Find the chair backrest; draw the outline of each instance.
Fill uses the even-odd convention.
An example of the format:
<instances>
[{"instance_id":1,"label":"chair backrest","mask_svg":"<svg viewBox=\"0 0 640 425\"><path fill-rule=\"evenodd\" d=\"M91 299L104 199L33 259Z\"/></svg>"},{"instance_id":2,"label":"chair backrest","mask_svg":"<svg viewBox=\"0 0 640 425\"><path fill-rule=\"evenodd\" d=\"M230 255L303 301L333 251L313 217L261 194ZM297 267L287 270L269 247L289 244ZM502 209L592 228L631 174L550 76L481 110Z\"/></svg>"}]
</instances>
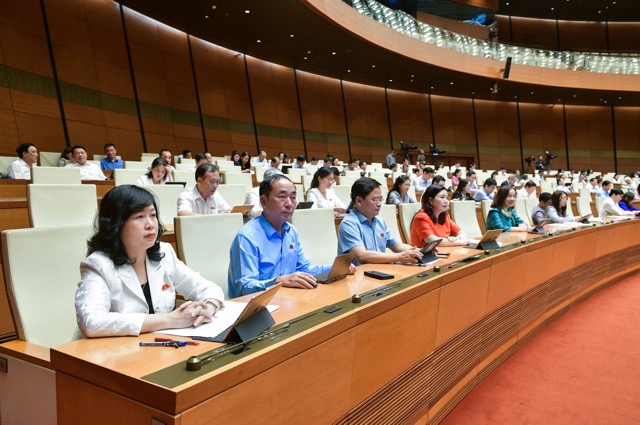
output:
<instances>
[{"instance_id":1,"label":"chair backrest","mask_svg":"<svg viewBox=\"0 0 640 425\"><path fill-rule=\"evenodd\" d=\"M190 170L194 168L195 164L181 162L175 165L175 170ZM185 161L184 158L183 161Z\"/></svg>"},{"instance_id":2,"label":"chair backrest","mask_svg":"<svg viewBox=\"0 0 640 425\"><path fill-rule=\"evenodd\" d=\"M7 172L7 170L12 163L18 159L17 156L0 156L0 171L5 172Z\"/></svg>"},{"instance_id":3,"label":"chair backrest","mask_svg":"<svg viewBox=\"0 0 640 425\"><path fill-rule=\"evenodd\" d=\"M576 198L576 205L578 213L580 216L584 216L590 214L592 214L590 204L590 198L582 197L581 198L580 196Z\"/></svg>"},{"instance_id":4,"label":"chair backrest","mask_svg":"<svg viewBox=\"0 0 640 425\"><path fill-rule=\"evenodd\" d=\"M239 166L234 165L232 161L231 161L221 164L217 164L217 167L220 172L235 173L241 173L241 167Z\"/></svg>"},{"instance_id":5,"label":"chair backrest","mask_svg":"<svg viewBox=\"0 0 640 425\"><path fill-rule=\"evenodd\" d=\"M93 223L97 212L97 201L96 186L92 184L62 185L38 184L29 184L27 188L28 210L31 227L37 228L80 225L89 225Z\"/></svg>"},{"instance_id":6,"label":"chair backrest","mask_svg":"<svg viewBox=\"0 0 640 425\"><path fill-rule=\"evenodd\" d=\"M79 264L86 256L88 239L93 233L93 227L88 225L31 229L19 229L2 231L2 249L5 285L18 337L23 340L44 346L50 347L71 341L77 325L74 305L75 293L80 279ZM35 258L38 266L33 267Z\"/></svg>"},{"instance_id":7,"label":"chair backrest","mask_svg":"<svg viewBox=\"0 0 640 425\"><path fill-rule=\"evenodd\" d=\"M195 176L195 171L181 170L176 169L173 173L173 181L178 182L185 182L187 187L191 187L196 183Z\"/></svg>"},{"instance_id":8,"label":"chair backrest","mask_svg":"<svg viewBox=\"0 0 640 425\"><path fill-rule=\"evenodd\" d=\"M264 174L267 169L269 168L265 167L264 168L261 164L259 165L254 167L256 179L257 182L262 182L264 178Z\"/></svg>"},{"instance_id":9,"label":"chair backrest","mask_svg":"<svg viewBox=\"0 0 640 425\"><path fill-rule=\"evenodd\" d=\"M493 202L493 200L484 200L481 202L483 217L484 215L485 223L487 220L488 214L491 209L491 205Z\"/></svg>"},{"instance_id":10,"label":"chair backrest","mask_svg":"<svg viewBox=\"0 0 640 425\"><path fill-rule=\"evenodd\" d=\"M338 179L338 185L351 187L355 181L360 177L357 176L339 176Z\"/></svg>"},{"instance_id":11,"label":"chair backrest","mask_svg":"<svg viewBox=\"0 0 640 425\"><path fill-rule=\"evenodd\" d=\"M456 223L469 238L477 239L482 237L482 231L477 220L476 206L474 201L455 201L450 203L450 212L452 221Z\"/></svg>"},{"instance_id":12,"label":"chair backrest","mask_svg":"<svg viewBox=\"0 0 640 425\"><path fill-rule=\"evenodd\" d=\"M398 226L397 209L395 205L390 205L386 204L382 205L379 214L379 216L383 218L389 230L394 237L399 242L403 241L402 235Z\"/></svg>"},{"instance_id":13,"label":"chair backrest","mask_svg":"<svg viewBox=\"0 0 640 425\"><path fill-rule=\"evenodd\" d=\"M531 222L533 222L533 209L539 204L539 200L535 198L525 198L524 197L527 216L530 218Z\"/></svg>"},{"instance_id":14,"label":"chair backrest","mask_svg":"<svg viewBox=\"0 0 640 425\"><path fill-rule=\"evenodd\" d=\"M195 159L191 158L178 158L180 163L175 165L186 165L191 168L193 168L194 167L196 163Z\"/></svg>"},{"instance_id":15,"label":"chair backrest","mask_svg":"<svg viewBox=\"0 0 640 425\"><path fill-rule=\"evenodd\" d=\"M248 173L225 173L225 185L244 185L245 187L244 191L247 192L251 190L253 186L252 175Z\"/></svg>"},{"instance_id":16,"label":"chair backrest","mask_svg":"<svg viewBox=\"0 0 640 425\"><path fill-rule=\"evenodd\" d=\"M591 200L592 196L591 197L591 192L589 188L580 188L579 191L579 195L577 196L587 198L590 200Z\"/></svg>"},{"instance_id":17,"label":"chair backrest","mask_svg":"<svg viewBox=\"0 0 640 425\"><path fill-rule=\"evenodd\" d=\"M313 175L304 175L302 179L303 189L304 187L305 193L310 189L310 187L311 183L313 179Z\"/></svg>"},{"instance_id":18,"label":"chair backrest","mask_svg":"<svg viewBox=\"0 0 640 425\"><path fill-rule=\"evenodd\" d=\"M31 171L32 179L33 183L38 184L81 184L80 174L80 170L76 168L52 167L33 167Z\"/></svg>"},{"instance_id":19,"label":"chair backrest","mask_svg":"<svg viewBox=\"0 0 640 425\"><path fill-rule=\"evenodd\" d=\"M147 170L151 167L152 161L147 162L139 161L125 161L125 169L130 169Z\"/></svg>"},{"instance_id":20,"label":"chair backrest","mask_svg":"<svg viewBox=\"0 0 640 425\"><path fill-rule=\"evenodd\" d=\"M307 174L307 173L306 169L294 168L289 168L287 175L287 176L292 182L301 184L303 183L303 179Z\"/></svg>"},{"instance_id":21,"label":"chair backrest","mask_svg":"<svg viewBox=\"0 0 640 425\"><path fill-rule=\"evenodd\" d=\"M226 159L213 159L212 157L212 160L215 160L215 164L219 167L232 167L234 166L234 162Z\"/></svg>"},{"instance_id":22,"label":"chair backrest","mask_svg":"<svg viewBox=\"0 0 640 425\"><path fill-rule=\"evenodd\" d=\"M350 194L351 192L351 186L346 186L334 185L331 187L334 191L334 192L339 199L347 206L350 204L351 200Z\"/></svg>"},{"instance_id":23,"label":"chair backrest","mask_svg":"<svg viewBox=\"0 0 640 425\"><path fill-rule=\"evenodd\" d=\"M228 296L228 270L230 245L243 224L242 214L235 213L233 214L221 214L175 217L175 233L179 256L184 263L207 279L211 280L222 288L226 296Z\"/></svg>"},{"instance_id":24,"label":"chair backrest","mask_svg":"<svg viewBox=\"0 0 640 425\"><path fill-rule=\"evenodd\" d=\"M312 263L320 265L332 264L337 252L337 237L333 210L329 208L314 208L316 209L296 210L291 218L291 223L295 226L298 231L303 250Z\"/></svg>"},{"instance_id":25,"label":"chair backrest","mask_svg":"<svg viewBox=\"0 0 640 425\"><path fill-rule=\"evenodd\" d=\"M173 220L177 215L177 201L179 194L185 189L180 185L146 185L141 187L150 191L155 195L157 202L159 211L157 211L160 222L169 230L173 230L172 228L174 220Z\"/></svg>"},{"instance_id":26,"label":"chair backrest","mask_svg":"<svg viewBox=\"0 0 640 425\"><path fill-rule=\"evenodd\" d=\"M218 186L217 190L228 204L231 206L243 205L246 197L247 192L246 187L242 184L222 184Z\"/></svg>"},{"instance_id":27,"label":"chair backrest","mask_svg":"<svg viewBox=\"0 0 640 425\"><path fill-rule=\"evenodd\" d=\"M61 156L61 152L45 152L39 151L39 157L40 165L44 167L58 167L58 162Z\"/></svg>"},{"instance_id":28,"label":"chair backrest","mask_svg":"<svg viewBox=\"0 0 640 425\"><path fill-rule=\"evenodd\" d=\"M115 169L113 174L114 178L114 185L118 186L126 184L136 184L140 176L145 174L145 170L135 169Z\"/></svg>"},{"instance_id":29,"label":"chair backrest","mask_svg":"<svg viewBox=\"0 0 640 425\"><path fill-rule=\"evenodd\" d=\"M421 203L403 203L398 205L398 215L402 232L406 243L410 243L410 238L411 226L413 219L415 215L421 208Z\"/></svg>"},{"instance_id":30,"label":"chair backrest","mask_svg":"<svg viewBox=\"0 0 640 425\"><path fill-rule=\"evenodd\" d=\"M532 217L527 213L526 200L527 199L521 198L517 199L516 198L515 209L516 213L527 225L532 226Z\"/></svg>"},{"instance_id":31,"label":"chair backrest","mask_svg":"<svg viewBox=\"0 0 640 425\"><path fill-rule=\"evenodd\" d=\"M158 153L142 153L141 156L141 161L143 162L147 162L145 161L151 162L160 155L156 154Z\"/></svg>"},{"instance_id":32,"label":"chair backrest","mask_svg":"<svg viewBox=\"0 0 640 425\"><path fill-rule=\"evenodd\" d=\"M601 207L606 198L607 197L597 197L594 199L595 203L595 210L597 215L600 216L600 213Z\"/></svg>"}]
</instances>

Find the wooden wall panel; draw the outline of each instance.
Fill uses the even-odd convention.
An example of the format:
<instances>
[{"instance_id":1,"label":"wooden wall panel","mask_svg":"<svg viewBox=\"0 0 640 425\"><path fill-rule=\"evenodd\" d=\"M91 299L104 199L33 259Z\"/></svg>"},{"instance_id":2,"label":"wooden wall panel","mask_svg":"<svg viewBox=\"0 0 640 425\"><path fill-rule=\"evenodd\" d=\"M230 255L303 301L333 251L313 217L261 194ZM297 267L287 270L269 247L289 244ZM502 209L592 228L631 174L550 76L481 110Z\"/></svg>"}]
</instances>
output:
<instances>
[{"instance_id":1,"label":"wooden wall panel","mask_svg":"<svg viewBox=\"0 0 640 425\"><path fill-rule=\"evenodd\" d=\"M393 136L395 140L403 140L412 145L415 145L428 151L428 146L433 140L431 128L431 123L428 96L420 93L413 93L394 90L388 90L389 109L391 120L391 127Z\"/></svg>"},{"instance_id":2,"label":"wooden wall panel","mask_svg":"<svg viewBox=\"0 0 640 425\"><path fill-rule=\"evenodd\" d=\"M293 157L304 153L302 134L293 69L273 64L253 58L247 56L247 62L256 123L258 127L258 141L261 149L266 151L269 155L276 154L281 151L287 153Z\"/></svg>"},{"instance_id":3,"label":"wooden wall panel","mask_svg":"<svg viewBox=\"0 0 640 425\"><path fill-rule=\"evenodd\" d=\"M497 169L504 165L509 169L521 167L517 115L517 109L514 103L483 101L475 100L478 132L478 138L480 149L480 169Z\"/></svg>"},{"instance_id":4,"label":"wooden wall panel","mask_svg":"<svg viewBox=\"0 0 640 425\"><path fill-rule=\"evenodd\" d=\"M544 49L557 49L556 30L556 22L552 20L537 19L521 18L513 17L511 22L512 33L511 43L529 46ZM500 36L504 36L501 31Z\"/></svg>"},{"instance_id":5,"label":"wooden wall panel","mask_svg":"<svg viewBox=\"0 0 640 425\"><path fill-rule=\"evenodd\" d=\"M435 139L436 145L439 149L444 150L448 153L469 154L475 157L477 152L476 148L473 112L473 107L470 99L462 99L433 95L431 96L433 111L433 122L435 133Z\"/></svg>"},{"instance_id":6,"label":"wooden wall panel","mask_svg":"<svg viewBox=\"0 0 640 425\"><path fill-rule=\"evenodd\" d=\"M607 107L566 106L568 142L571 168L579 170L591 169L604 172L614 169L613 144L611 109Z\"/></svg>"},{"instance_id":7,"label":"wooden wall panel","mask_svg":"<svg viewBox=\"0 0 640 425\"><path fill-rule=\"evenodd\" d=\"M542 154L547 150L558 157L552 162L552 168L556 169L560 168L567 169L566 147L564 131L564 123L562 105L553 105L520 103L520 121L522 136L523 152L524 156L537 156ZM526 170L527 165L526 162L524 165Z\"/></svg>"},{"instance_id":8,"label":"wooden wall panel","mask_svg":"<svg viewBox=\"0 0 640 425\"><path fill-rule=\"evenodd\" d=\"M309 157L316 156L322 160L328 153L344 152L347 145L347 138L340 84L339 80L329 78L304 72L298 70L297 74L302 114L307 144L307 152ZM369 162L370 158L362 156L361 158Z\"/></svg>"},{"instance_id":9,"label":"wooden wall panel","mask_svg":"<svg viewBox=\"0 0 640 425\"><path fill-rule=\"evenodd\" d=\"M607 45L606 26L604 22L581 22L563 21L559 27L560 49L582 50L587 51L594 50L599 51L603 51L607 50Z\"/></svg>"},{"instance_id":10,"label":"wooden wall panel","mask_svg":"<svg viewBox=\"0 0 640 425\"><path fill-rule=\"evenodd\" d=\"M348 82L343 82L351 149L351 155L371 162L371 158L383 159L390 149L389 126L384 88L367 86ZM394 136L393 144L395 148L399 148L399 139ZM348 159L348 152L344 152L344 158Z\"/></svg>"},{"instance_id":11,"label":"wooden wall panel","mask_svg":"<svg viewBox=\"0 0 640 425\"><path fill-rule=\"evenodd\" d=\"M608 25L609 49L622 52L638 52L638 44L637 42L640 38L640 23L634 22L621 22L611 23L611 21Z\"/></svg>"},{"instance_id":12,"label":"wooden wall panel","mask_svg":"<svg viewBox=\"0 0 640 425\"><path fill-rule=\"evenodd\" d=\"M640 146L640 108L636 107L616 107L615 112L616 146L618 172L622 174L630 174L632 170L638 170L640 167L640 149L637 148Z\"/></svg>"}]
</instances>

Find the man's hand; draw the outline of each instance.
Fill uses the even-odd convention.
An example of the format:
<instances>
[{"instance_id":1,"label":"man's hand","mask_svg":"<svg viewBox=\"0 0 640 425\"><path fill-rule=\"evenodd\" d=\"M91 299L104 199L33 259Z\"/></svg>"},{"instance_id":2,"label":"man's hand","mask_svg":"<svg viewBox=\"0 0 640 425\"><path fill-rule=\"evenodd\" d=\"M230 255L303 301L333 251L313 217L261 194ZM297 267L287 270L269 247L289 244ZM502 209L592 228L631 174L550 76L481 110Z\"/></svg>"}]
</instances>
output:
<instances>
[{"instance_id":1,"label":"man's hand","mask_svg":"<svg viewBox=\"0 0 640 425\"><path fill-rule=\"evenodd\" d=\"M275 281L276 284L281 283L286 287L289 287L305 289L312 289L318 286L315 277L307 273L303 272L295 272L290 274L278 277Z\"/></svg>"}]
</instances>

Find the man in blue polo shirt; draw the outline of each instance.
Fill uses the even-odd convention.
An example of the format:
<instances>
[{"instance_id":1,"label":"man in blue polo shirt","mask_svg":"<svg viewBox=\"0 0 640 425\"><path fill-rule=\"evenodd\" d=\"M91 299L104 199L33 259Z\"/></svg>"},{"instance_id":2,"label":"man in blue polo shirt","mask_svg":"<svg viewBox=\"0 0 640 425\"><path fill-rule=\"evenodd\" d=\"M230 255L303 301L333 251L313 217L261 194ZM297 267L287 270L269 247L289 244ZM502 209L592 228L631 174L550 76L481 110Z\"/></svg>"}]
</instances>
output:
<instances>
[{"instance_id":1,"label":"man in blue polo shirt","mask_svg":"<svg viewBox=\"0 0 640 425\"><path fill-rule=\"evenodd\" d=\"M124 161L116 157L116 149L115 145L111 143L104 144L104 152L107 157L100 159L100 166L102 170L124 169Z\"/></svg>"},{"instance_id":2,"label":"man in blue polo shirt","mask_svg":"<svg viewBox=\"0 0 640 425\"><path fill-rule=\"evenodd\" d=\"M363 177L355 181L351 189L351 198L350 213L345 216L340 226L338 236L338 254L345 254L349 252L355 253L354 264L358 265L366 263L390 263L394 262L415 263L423 256L419 249L397 240L393 237L382 219L377 217L384 199L377 181L368 177ZM387 248L392 249L392 253L385 252Z\"/></svg>"},{"instance_id":3,"label":"man in blue polo shirt","mask_svg":"<svg viewBox=\"0 0 640 425\"><path fill-rule=\"evenodd\" d=\"M295 210L297 203L295 185L283 174L275 174L263 180L260 186L260 203L263 209L262 215L250 221L239 231L231 245L228 275L229 294L230 298L261 291L275 284L282 283L286 287L309 289L315 288L317 284L314 276L320 273L328 273L331 269L331 265L313 265L304 252L295 227L288 223ZM355 273L355 267L351 266L350 274Z\"/></svg>"}]
</instances>

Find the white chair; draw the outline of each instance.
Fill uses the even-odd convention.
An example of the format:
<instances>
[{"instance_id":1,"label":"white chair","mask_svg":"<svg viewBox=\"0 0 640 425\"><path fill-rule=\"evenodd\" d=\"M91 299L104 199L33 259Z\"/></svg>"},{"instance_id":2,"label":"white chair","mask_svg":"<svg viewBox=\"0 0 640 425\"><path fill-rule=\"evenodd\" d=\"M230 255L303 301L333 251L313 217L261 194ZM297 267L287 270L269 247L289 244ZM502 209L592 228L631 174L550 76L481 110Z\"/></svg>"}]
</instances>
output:
<instances>
[{"instance_id":1,"label":"white chair","mask_svg":"<svg viewBox=\"0 0 640 425\"><path fill-rule=\"evenodd\" d=\"M224 184L227 185L244 185L245 189L245 193L251 190L253 186L252 175L248 173L225 173L225 177Z\"/></svg>"},{"instance_id":2,"label":"white chair","mask_svg":"<svg viewBox=\"0 0 640 425\"><path fill-rule=\"evenodd\" d=\"M604 202L606 198L607 197L597 197L594 199L595 205L596 216L600 216L600 213L601 207Z\"/></svg>"},{"instance_id":3,"label":"white chair","mask_svg":"<svg viewBox=\"0 0 640 425\"><path fill-rule=\"evenodd\" d=\"M475 202L473 201L454 201L449 204L450 206L451 219L458 225L469 238L477 239L482 237L482 231L478 223Z\"/></svg>"},{"instance_id":4,"label":"white chair","mask_svg":"<svg viewBox=\"0 0 640 425\"><path fill-rule=\"evenodd\" d=\"M191 168L193 168L194 167L196 163L195 159L183 158L179 158L179 164L176 164L176 166L179 165L187 166Z\"/></svg>"},{"instance_id":5,"label":"white chair","mask_svg":"<svg viewBox=\"0 0 640 425\"><path fill-rule=\"evenodd\" d=\"M146 189L155 194L158 209L157 213L160 221L165 227L168 230L173 230L173 220L177 215L177 201L179 194L185 189L180 185L143 185L138 186Z\"/></svg>"},{"instance_id":6,"label":"white chair","mask_svg":"<svg viewBox=\"0 0 640 425\"><path fill-rule=\"evenodd\" d=\"M353 176L339 176L338 179L338 185L343 186L347 186L350 188L353 184L359 177Z\"/></svg>"},{"instance_id":7,"label":"white chair","mask_svg":"<svg viewBox=\"0 0 640 425\"><path fill-rule=\"evenodd\" d=\"M329 208L314 208L316 209L296 210L291 219L291 223L295 226L298 231L303 250L312 263L320 265L332 264L337 252L337 237L333 210Z\"/></svg>"},{"instance_id":8,"label":"white chair","mask_svg":"<svg viewBox=\"0 0 640 425\"><path fill-rule=\"evenodd\" d=\"M241 167L239 166L234 165L231 161L230 164L218 164L217 167L220 172L235 173L241 173Z\"/></svg>"},{"instance_id":9,"label":"white chair","mask_svg":"<svg viewBox=\"0 0 640 425\"><path fill-rule=\"evenodd\" d=\"M114 185L118 186L126 184L137 184L139 177L145 174L144 170L134 169L115 169L113 174L114 178Z\"/></svg>"},{"instance_id":10,"label":"white chair","mask_svg":"<svg viewBox=\"0 0 640 425\"><path fill-rule=\"evenodd\" d=\"M139 161L125 161L125 169L132 169L147 170L151 167L152 161L147 162Z\"/></svg>"},{"instance_id":11,"label":"white chair","mask_svg":"<svg viewBox=\"0 0 640 425\"><path fill-rule=\"evenodd\" d=\"M187 187L191 187L196 183L195 176L195 171L181 170L176 169L173 173L173 181L178 182L185 182Z\"/></svg>"},{"instance_id":12,"label":"white chair","mask_svg":"<svg viewBox=\"0 0 640 425\"><path fill-rule=\"evenodd\" d=\"M579 195L577 196L581 197L586 198L590 200L592 199L592 195L590 189L588 188L580 188L579 191Z\"/></svg>"},{"instance_id":13,"label":"white chair","mask_svg":"<svg viewBox=\"0 0 640 425\"><path fill-rule=\"evenodd\" d=\"M106 158L106 155L102 155L94 154L92 159L94 160L92 161L98 161L98 163L101 159Z\"/></svg>"},{"instance_id":14,"label":"white chair","mask_svg":"<svg viewBox=\"0 0 640 425\"><path fill-rule=\"evenodd\" d=\"M257 183L258 182L262 182L264 178L264 175L265 171L269 168L263 166L259 165L260 166L252 167L254 169Z\"/></svg>"},{"instance_id":15,"label":"white chair","mask_svg":"<svg viewBox=\"0 0 640 425\"><path fill-rule=\"evenodd\" d=\"M223 184L218 186L217 190L228 204L233 207L234 206L243 205L246 197L247 192L245 186L241 184Z\"/></svg>"},{"instance_id":16,"label":"white chair","mask_svg":"<svg viewBox=\"0 0 640 425\"><path fill-rule=\"evenodd\" d=\"M58 162L61 156L61 152L39 152L39 158L40 166L47 167L58 167Z\"/></svg>"},{"instance_id":17,"label":"white chair","mask_svg":"<svg viewBox=\"0 0 640 425\"><path fill-rule=\"evenodd\" d=\"M18 159L16 155L16 157L12 156L0 156L0 171L5 172L7 172L8 167L15 161Z\"/></svg>"},{"instance_id":18,"label":"white chair","mask_svg":"<svg viewBox=\"0 0 640 425\"><path fill-rule=\"evenodd\" d=\"M533 225L532 221L532 217L527 213L526 200L527 199L521 198L520 199L516 199L515 205L515 209L516 213L528 226L532 226Z\"/></svg>"},{"instance_id":19,"label":"white chair","mask_svg":"<svg viewBox=\"0 0 640 425\"><path fill-rule=\"evenodd\" d=\"M336 196L347 206L350 204L351 200L351 187L347 186L333 185L331 188L333 189Z\"/></svg>"},{"instance_id":20,"label":"white chair","mask_svg":"<svg viewBox=\"0 0 640 425\"><path fill-rule=\"evenodd\" d=\"M194 168L195 164L187 163L182 162L175 165L175 170L191 170Z\"/></svg>"},{"instance_id":21,"label":"white chair","mask_svg":"<svg viewBox=\"0 0 640 425\"><path fill-rule=\"evenodd\" d=\"M2 250L5 282L10 306L19 339L48 347L70 342L77 326L74 304L75 294L80 277L79 267L80 261L86 257L88 239L93 233L93 228L90 224L82 226L67 226L33 229L19 229L2 231ZM34 267L34 259L37 259L37 267Z\"/></svg>"},{"instance_id":22,"label":"white chair","mask_svg":"<svg viewBox=\"0 0 640 425\"><path fill-rule=\"evenodd\" d=\"M97 203L96 186L92 184L60 185L28 184L27 189L28 210L31 227L38 228L77 225L91 225L94 221L97 210Z\"/></svg>"},{"instance_id":23,"label":"white chair","mask_svg":"<svg viewBox=\"0 0 640 425\"><path fill-rule=\"evenodd\" d=\"M31 171L32 179L33 183L38 184L81 184L80 174L80 170L76 168L52 167L33 167Z\"/></svg>"},{"instance_id":24,"label":"white chair","mask_svg":"<svg viewBox=\"0 0 640 425\"><path fill-rule=\"evenodd\" d=\"M156 153L142 153L141 156L141 162L151 162L156 158L160 156Z\"/></svg>"},{"instance_id":25,"label":"white chair","mask_svg":"<svg viewBox=\"0 0 640 425\"><path fill-rule=\"evenodd\" d=\"M232 167L234 166L234 162L229 160L223 159L215 159L215 164L219 167Z\"/></svg>"},{"instance_id":26,"label":"white chair","mask_svg":"<svg viewBox=\"0 0 640 425\"><path fill-rule=\"evenodd\" d=\"M212 281L222 288L226 298L228 294L228 279L229 253L231 244L237 233L243 225L243 214L235 213L233 214L221 214L174 217L176 240L179 256L184 263L207 279Z\"/></svg>"},{"instance_id":27,"label":"white chair","mask_svg":"<svg viewBox=\"0 0 640 425\"><path fill-rule=\"evenodd\" d=\"M288 171L287 176L292 182L297 183L303 184L303 179L307 174L307 173L306 169L294 168L290 168Z\"/></svg>"},{"instance_id":28,"label":"white chair","mask_svg":"<svg viewBox=\"0 0 640 425\"><path fill-rule=\"evenodd\" d=\"M421 208L421 203L402 203L398 205L398 215L405 242L409 244L411 239L410 235L411 231L411 226L413 219L416 214Z\"/></svg>"},{"instance_id":29,"label":"white chair","mask_svg":"<svg viewBox=\"0 0 640 425\"><path fill-rule=\"evenodd\" d=\"M533 209L539 204L539 200L535 198L525 198L525 204L527 216L529 217L532 222L533 220Z\"/></svg>"},{"instance_id":30,"label":"white chair","mask_svg":"<svg viewBox=\"0 0 640 425\"><path fill-rule=\"evenodd\" d=\"M395 205L384 204L386 205L382 205L380 210L379 215L385 222L390 232L393 236L398 242L403 242L402 236L398 226L397 209Z\"/></svg>"},{"instance_id":31,"label":"white chair","mask_svg":"<svg viewBox=\"0 0 640 425\"><path fill-rule=\"evenodd\" d=\"M482 212L486 223L488 215L488 214L491 209L491 205L493 202L493 200L483 200L481 203Z\"/></svg>"},{"instance_id":32,"label":"white chair","mask_svg":"<svg viewBox=\"0 0 640 425\"><path fill-rule=\"evenodd\" d=\"M302 181L303 186L305 193L310 189L311 183L313 179L313 176L311 175L304 175Z\"/></svg>"},{"instance_id":33,"label":"white chair","mask_svg":"<svg viewBox=\"0 0 640 425\"><path fill-rule=\"evenodd\" d=\"M580 196L576 198L576 203L577 211L580 216L585 216L592 213L590 205L590 198L582 197L580 197Z\"/></svg>"}]
</instances>

